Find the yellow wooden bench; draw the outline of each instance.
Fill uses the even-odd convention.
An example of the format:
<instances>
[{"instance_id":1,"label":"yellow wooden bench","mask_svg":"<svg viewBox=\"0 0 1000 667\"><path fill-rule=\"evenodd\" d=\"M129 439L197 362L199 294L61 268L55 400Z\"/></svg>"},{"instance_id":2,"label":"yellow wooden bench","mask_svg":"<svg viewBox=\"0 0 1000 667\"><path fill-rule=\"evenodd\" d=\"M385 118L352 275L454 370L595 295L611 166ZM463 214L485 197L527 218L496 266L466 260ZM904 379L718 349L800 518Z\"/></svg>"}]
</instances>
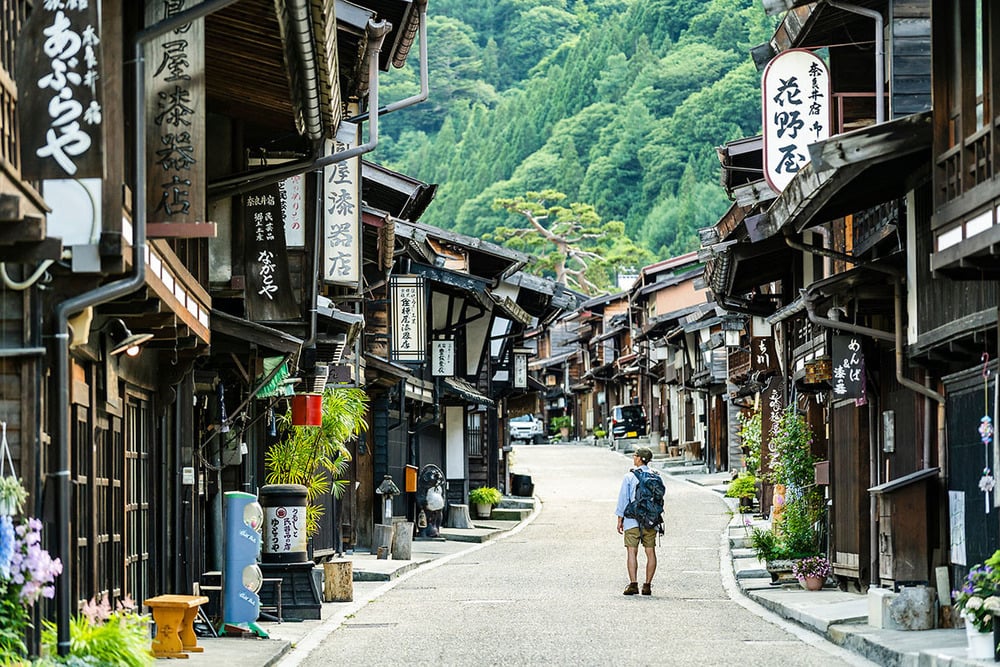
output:
<instances>
[{"instance_id":1,"label":"yellow wooden bench","mask_svg":"<svg viewBox=\"0 0 1000 667\"><path fill-rule=\"evenodd\" d=\"M144 600L144 604L151 609L156 628L156 635L152 642L152 650L155 658L188 658L188 652L203 652L203 647L197 646L197 637L193 628L193 622L201 605L209 602L208 597L187 595L161 595Z\"/></svg>"}]
</instances>

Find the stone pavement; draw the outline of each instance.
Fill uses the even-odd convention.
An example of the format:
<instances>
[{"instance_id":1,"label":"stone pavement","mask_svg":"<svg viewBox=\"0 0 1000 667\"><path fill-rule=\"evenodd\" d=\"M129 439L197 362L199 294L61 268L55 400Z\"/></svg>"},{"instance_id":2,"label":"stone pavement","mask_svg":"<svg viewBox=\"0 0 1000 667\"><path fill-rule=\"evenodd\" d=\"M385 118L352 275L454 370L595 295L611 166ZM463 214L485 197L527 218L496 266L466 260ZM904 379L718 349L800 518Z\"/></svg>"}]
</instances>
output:
<instances>
[{"instance_id":1,"label":"stone pavement","mask_svg":"<svg viewBox=\"0 0 1000 667\"><path fill-rule=\"evenodd\" d=\"M788 620L800 627L799 636L807 641L825 639L879 665L907 667L965 667L995 663L968 659L964 629L939 629L924 631L885 630L868 625L868 595L829 588L814 592L804 590L798 584L774 586L765 569L745 543L744 516L735 511L735 501L726 500L734 510L734 518L719 544L723 558L732 561L732 575L727 585L731 595L761 615ZM371 553L356 553L345 556L354 562L353 602L322 604L321 621L260 622L271 638L199 638L204 653L192 654L186 665L238 664L242 667L295 666L350 616L406 578L481 547L488 541L514 534L534 520L541 509L537 507L521 521L474 521L474 529L443 529L444 540L413 541L411 561L379 560ZM706 474L701 463L659 456L650 465L672 475L724 495L730 473Z\"/></svg>"},{"instance_id":2,"label":"stone pavement","mask_svg":"<svg viewBox=\"0 0 1000 667\"><path fill-rule=\"evenodd\" d=\"M748 598L778 616L791 621L879 665L909 667L964 667L976 665L994 665L994 661L980 661L967 658L967 644L964 629L937 629L921 631L887 630L869 625L869 600L867 594L841 591L835 587L828 587L815 592L802 589L798 583L773 586L768 572L749 547L744 521L752 515L739 513L735 499L725 499L735 513L727 533L722 539L722 551L732 560L735 585ZM730 473L706 474L703 467L687 465L682 460L654 460L652 465L673 476L724 494L730 478Z\"/></svg>"},{"instance_id":3,"label":"stone pavement","mask_svg":"<svg viewBox=\"0 0 1000 667\"><path fill-rule=\"evenodd\" d=\"M322 603L320 620L272 622L261 621L257 624L268 633L269 638L263 639L253 636L243 637L199 638L198 643L205 650L201 653L191 653L184 664L193 667L200 665L239 665L243 667L268 667L274 665L289 667L296 665L329 634L354 613L418 571L443 564L449 560L483 547L488 541L514 534L534 520L538 512L536 508L522 520L473 520L473 528L441 528L442 538L431 540L414 539L409 560L379 559L373 554L362 551L343 556L351 561L354 576L352 601ZM534 504L532 499L518 499Z\"/></svg>"}]
</instances>

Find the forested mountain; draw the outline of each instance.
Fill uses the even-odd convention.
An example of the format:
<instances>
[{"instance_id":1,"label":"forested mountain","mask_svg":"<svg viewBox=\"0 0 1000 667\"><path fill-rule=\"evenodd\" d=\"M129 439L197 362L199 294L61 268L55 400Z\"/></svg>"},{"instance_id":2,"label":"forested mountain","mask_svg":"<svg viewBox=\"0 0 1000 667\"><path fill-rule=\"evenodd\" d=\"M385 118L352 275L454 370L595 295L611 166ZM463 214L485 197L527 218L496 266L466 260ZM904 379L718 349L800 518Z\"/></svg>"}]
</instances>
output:
<instances>
[{"instance_id":1,"label":"forested mountain","mask_svg":"<svg viewBox=\"0 0 1000 667\"><path fill-rule=\"evenodd\" d=\"M721 187L715 148L723 142L760 133L760 76L749 57L749 48L770 39L775 26L755 0L501 0L494 2L429 0L430 101L383 119L378 159L386 165L441 187L422 220L447 229L481 237L501 225L513 225L511 213L491 207L495 199L550 189L566 194L568 200L592 205L602 219L623 221L628 235L663 258L697 248L697 228L714 224L730 204ZM412 94L417 84L416 62L391 74L382 88L383 102Z\"/></svg>"}]
</instances>

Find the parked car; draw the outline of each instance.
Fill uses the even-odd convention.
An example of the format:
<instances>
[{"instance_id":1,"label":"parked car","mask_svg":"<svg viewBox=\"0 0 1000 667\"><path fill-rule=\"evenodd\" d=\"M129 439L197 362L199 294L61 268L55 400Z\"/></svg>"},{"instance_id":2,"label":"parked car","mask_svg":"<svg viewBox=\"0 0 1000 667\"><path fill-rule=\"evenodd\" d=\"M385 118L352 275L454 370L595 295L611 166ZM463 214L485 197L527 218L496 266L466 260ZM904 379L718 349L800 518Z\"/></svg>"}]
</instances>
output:
<instances>
[{"instance_id":1,"label":"parked car","mask_svg":"<svg viewBox=\"0 0 1000 667\"><path fill-rule=\"evenodd\" d=\"M647 418L643 406L634 404L612 406L608 421L608 431L612 438L628 438L641 437L647 435Z\"/></svg>"},{"instance_id":2,"label":"parked car","mask_svg":"<svg viewBox=\"0 0 1000 667\"><path fill-rule=\"evenodd\" d=\"M526 414L509 419L509 425L510 437L512 441L519 441L530 442L538 440L544 436L544 425L541 419L531 414Z\"/></svg>"}]
</instances>

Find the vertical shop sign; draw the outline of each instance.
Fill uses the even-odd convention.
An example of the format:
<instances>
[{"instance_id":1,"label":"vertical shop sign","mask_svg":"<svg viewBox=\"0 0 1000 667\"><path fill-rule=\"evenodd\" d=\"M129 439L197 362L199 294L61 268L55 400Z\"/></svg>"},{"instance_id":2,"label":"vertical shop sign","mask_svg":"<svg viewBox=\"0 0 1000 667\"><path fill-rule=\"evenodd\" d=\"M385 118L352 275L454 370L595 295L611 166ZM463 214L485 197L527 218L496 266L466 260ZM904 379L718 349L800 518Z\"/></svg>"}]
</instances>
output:
<instances>
[{"instance_id":1,"label":"vertical shop sign","mask_svg":"<svg viewBox=\"0 0 1000 667\"><path fill-rule=\"evenodd\" d=\"M360 225L361 216L360 195L360 157L355 157L328 166L324 169L323 200L324 233L323 238L323 280L328 283L356 286L360 279L360 244L361 240ZM334 141L326 147L329 153L343 153L358 144L359 125L343 122Z\"/></svg>"},{"instance_id":2,"label":"vertical shop sign","mask_svg":"<svg viewBox=\"0 0 1000 667\"><path fill-rule=\"evenodd\" d=\"M522 350L518 349L513 351L513 368L512 387L519 389L525 389L528 385L528 356L531 350Z\"/></svg>"},{"instance_id":3,"label":"vertical shop sign","mask_svg":"<svg viewBox=\"0 0 1000 667\"><path fill-rule=\"evenodd\" d=\"M146 196L150 223L147 229L150 236L214 236L214 225L194 226L189 223L205 223L205 92L204 19L199 19L150 41L145 50L146 104L145 110L147 167ZM151 26L197 4L191 0L150 0L146 5L146 25Z\"/></svg>"},{"instance_id":4,"label":"vertical shop sign","mask_svg":"<svg viewBox=\"0 0 1000 667\"><path fill-rule=\"evenodd\" d=\"M433 340L431 344L432 372L432 376L443 377L453 377L455 374L455 342L452 340Z\"/></svg>"},{"instance_id":5,"label":"vertical shop sign","mask_svg":"<svg viewBox=\"0 0 1000 667\"><path fill-rule=\"evenodd\" d=\"M426 358L426 338L425 289L423 276L404 274L390 277L390 297L392 312L391 344L390 353L392 361L415 363L423 363Z\"/></svg>"},{"instance_id":6,"label":"vertical shop sign","mask_svg":"<svg viewBox=\"0 0 1000 667\"><path fill-rule=\"evenodd\" d=\"M278 183L254 191L243 196L244 219L246 223L245 263L246 271L246 298L249 318L254 321L270 321L296 319L300 314L291 285L282 219L280 188Z\"/></svg>"},{"instance_id":7,"label":"vertical shop sign","mask_svg":"<svg viewBox=\"0 0 1000 667\"><path fill-rule=\"evenodd\" d=\"M36 2L17 40L18 47L16 75L20 97L18 104L21 138L21 176L28 180L103 177L102 116L101 97L103 70L99 11L100 3L94 0L89 2Z\"/></svg>"},{"instance_id":8,"label":"vertical shop sign","mask_svg":"<svg viewBox=\"0 0 1000 667\"><path fill-rule=\"evenodd\" d=\"M765 178L772 189L780 193L797 173L809 162L808 145L830 137L831 93L829 72L823 60L810 51L803 49L790 49L779 54L768 63L763 75L763 153Z\"/></svg>"},{"instance_id":9,"label":"vertical shop sign","mask_svg":"<svg viewBox=\"0 0 1000 667\"><path fill-rule=\"evenodd\" d=\"M279 183L283 224L286 244L290 247L302 247L306 246L305 237L305 188L306 176L302 174L285 179Z\"/></svg>"},{"instance_id":10,"label":"vertical shop sign","mask_svg":"<svg viewBox=\"0 0 1000 667\"><path fill-rule=\"evenodd\" d=\"M834 399L861 399L865 397L864 359L861 341L858 336L842 335L832 335L832 342L832 393Z\"/></svg>"}]
</instances>

